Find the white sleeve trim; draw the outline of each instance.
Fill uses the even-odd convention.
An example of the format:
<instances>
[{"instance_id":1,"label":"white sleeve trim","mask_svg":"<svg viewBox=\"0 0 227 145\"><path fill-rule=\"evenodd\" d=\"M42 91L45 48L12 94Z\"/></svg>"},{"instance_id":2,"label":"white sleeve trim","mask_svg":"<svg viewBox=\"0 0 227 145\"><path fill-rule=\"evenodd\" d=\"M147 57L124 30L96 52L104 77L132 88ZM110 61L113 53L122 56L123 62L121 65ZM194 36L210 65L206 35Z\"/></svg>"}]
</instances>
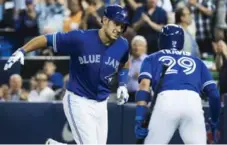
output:
<instances>
[{"instance_id":1,"label":"white sleeve trim","mask_svg":"<svg viewBox=\"0 0 227 145\"><path fill-rule=\"evenodd\" d=\"M56 37L57 33L54 33L53 36L53 48L54 52L57 52L57 50Z\"/></svg>"},{"instance_id":2,"label":"white sleeve trim","mask_svg":"<svg viewBox=\"0 0 227 145\"><path fill-rule=\"evenodd\" d=\"M206 81L202 86L202 90L208 85L212 84L216 84L214 80L209 80L211 81Z\"/></svg>"},{"instance_id":3,"label":"white sleeve trim","mask_svg":"<svg viewBox=\"0 0 227 145\"><path fill-rule=\"evenodd\" d=\"M140 73L139 77L143 75L145 75L149 77L151 80L152 76L150 73L146 72L141 72L143 73Z\"/></svg>"}]
</instances>

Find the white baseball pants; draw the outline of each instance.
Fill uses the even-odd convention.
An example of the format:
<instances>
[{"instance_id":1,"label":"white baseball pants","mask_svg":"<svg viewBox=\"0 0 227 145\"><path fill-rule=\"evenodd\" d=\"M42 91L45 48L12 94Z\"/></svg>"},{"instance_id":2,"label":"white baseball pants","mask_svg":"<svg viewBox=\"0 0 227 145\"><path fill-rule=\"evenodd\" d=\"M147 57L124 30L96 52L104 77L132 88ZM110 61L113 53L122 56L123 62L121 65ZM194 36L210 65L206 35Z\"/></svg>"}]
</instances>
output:
<instances>
[{"instance_id":1,"label":"white baseball pants","mask_svg":"<svg viewBox=\"0 0 227 145\"><path fill-rule=\"evenodd\" d=\"M185 90L181 90L177 91L163 91L158 95L151 119L149 125L149 132L145 140L144 144L168 144L172 137L176 129L179 129L179 133L185 144L206 144L207 139L206 138L206 130L205 126L204 113L202 107L202 102L200 96L196 93L192 91Z\"/></svg>"},{"instance_id":2,"label":"white baseball pants","mask_svg":"<svg viewBox=\"0 0 227 145\"><path fill-rule=\"evenodd\" d=\"M107 112L107 101L99 102L85 98L86 97L81 97L67 90L64 96L63 101L63 105L65 114L71 128L73 136L74 139L77 144L106 144L107 140L108 125Z\"/></svg>"}]
</instances>

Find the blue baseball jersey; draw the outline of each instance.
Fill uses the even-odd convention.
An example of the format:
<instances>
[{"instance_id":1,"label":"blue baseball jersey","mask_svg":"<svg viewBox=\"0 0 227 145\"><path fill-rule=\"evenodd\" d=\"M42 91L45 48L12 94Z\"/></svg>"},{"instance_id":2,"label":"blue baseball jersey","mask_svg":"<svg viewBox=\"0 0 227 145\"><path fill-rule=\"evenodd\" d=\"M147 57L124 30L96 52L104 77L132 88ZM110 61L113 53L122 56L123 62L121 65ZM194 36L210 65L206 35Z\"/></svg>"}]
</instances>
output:
<instances>
[{"instance_id":1,"label":"blue baseball jersey","mask_svg":"<svg viewBox=\"0 0 227 145\"><path fill-rule=\"evenodd\" d=\"M108 46L104 45L99 36L98 30L94 29L95 30L74 30L67 33L63 33L59 32L60 33L53 34L53 43L52 45L55 52L61 53L65 54L70 55L70 68L69 72L70 76L67 89L71 91L80 96L99 101L105 100L109 96L110 92L110 83L114 74L116 74L118 70L120 64L123 64L127 62L129 55L128 45L128 41L122 37L120 37L114 42Z\"/></svg>"},{"instance_id":2,"label":"blue baseball jersey","mask_svg":"<svg viewBox=\"0 0 227 145\"><path fill-rule=\"evenodd\" d=\"M166 72L164 80L161 88L159 92L167 90L189 90L197 92L199 94L203 91L205 87L211 84L215 84L211 75L204 63L198 58L191 56L189 52L174 50L164 49L150 55L144 60L142 65L141 67L141 71L139 77L139 81L144 78L151 79L151 85L154 91L155 91L156 88L159 80L160 80L162 69L162 64L164 63L168 65L169 66Z\"/></svg>"}]
</instances>

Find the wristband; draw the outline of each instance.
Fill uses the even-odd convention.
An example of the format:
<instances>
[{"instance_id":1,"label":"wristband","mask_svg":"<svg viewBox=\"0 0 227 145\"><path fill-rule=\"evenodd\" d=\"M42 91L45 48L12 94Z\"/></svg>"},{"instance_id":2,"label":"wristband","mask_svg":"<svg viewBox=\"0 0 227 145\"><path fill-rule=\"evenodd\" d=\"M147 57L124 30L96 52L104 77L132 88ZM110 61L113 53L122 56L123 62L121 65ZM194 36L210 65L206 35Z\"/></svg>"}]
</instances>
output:
<instances>
[{"instance_id":1,"label":"wristband","mask_svg":"<svg viewBox=\"0 0 227 145\"><path fill-rule=\"evenodd\" d=\"M138 92L137 90L136 97L136 102L141 101L146 101L147 103L151 101L151 97L149 92L143 90L139 90Z\"/></svg>"},{"instance_id":2,"label":"wristband","mask_svg":"<svg viewBox=\"0 0 227 145\"><path fill-rule=\"evenodd\" d=\"M119 84L119 86L125 86L128 82L128 74L129 70L127 69L121 69L119 72L118 78Z\"/></svg>"},{"instance_id":3,"label":"wristband","mask_svg":"<svg viewBox=\"0 0 227 145\"><path fill-rule=\"evenodd\" d=\"M19 52L20 50L24 55L26 53L24 49L25 48L19 48Z\"/></svg>"},{"instance_id":4,"label":"wristband","mask_svg":"<svg viewBox=\"0 0 227 145\"><path fill-rule=\"evenodd\" d=\"M138 105L136 108L136 115L135 120L143 120L145 116L146 116L148 111L148 107L146 106Z\"/></svg>"},{"instance_id":5,"label":"wristband","mask_svg":"<svg viewBox=\"0 0 227 145\"><path fill-rule=\"evenodd\" d=\"M53 34L47 34L43 36L47 37L46 38L47 42L47 46L50 47L50 46L53 47Z\"/></svg>"}]
</instances>

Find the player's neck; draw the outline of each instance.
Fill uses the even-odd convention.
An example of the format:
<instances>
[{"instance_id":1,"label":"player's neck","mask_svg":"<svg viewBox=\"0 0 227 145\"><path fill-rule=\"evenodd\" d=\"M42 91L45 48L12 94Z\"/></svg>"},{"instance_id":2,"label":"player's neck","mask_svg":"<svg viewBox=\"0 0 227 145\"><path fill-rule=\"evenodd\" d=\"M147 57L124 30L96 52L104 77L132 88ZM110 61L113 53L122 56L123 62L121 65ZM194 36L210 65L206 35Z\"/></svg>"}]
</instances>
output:
<instances>
[{"instance_id":1,"label":"player's neck","mask_svg":"<svg viewBox=\"0 0 227 145\"><path fill-rule=\"evenodd\" d=\"M98 31L100 39L104 45L108 46L112 44L111 43L114 41L110 39L106 36L106 35L103 29L99 29L99 31Z\"/></svg>"}]
</instances>

